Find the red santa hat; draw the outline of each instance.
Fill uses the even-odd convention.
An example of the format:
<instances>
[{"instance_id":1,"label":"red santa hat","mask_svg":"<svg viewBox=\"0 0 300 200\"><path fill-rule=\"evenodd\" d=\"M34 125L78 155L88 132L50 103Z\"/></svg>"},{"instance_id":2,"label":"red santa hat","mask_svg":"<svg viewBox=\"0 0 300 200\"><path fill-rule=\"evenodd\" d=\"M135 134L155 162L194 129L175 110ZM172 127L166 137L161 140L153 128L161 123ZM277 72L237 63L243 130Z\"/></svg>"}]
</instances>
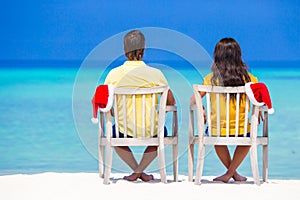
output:
<instances>
[{"instance_id":1,"label":"red santa hat","mask_svg":"<svg viewBox=\"0 0 300 200\"><path fill-rule=\"evenodd\" d=\"M255 83L249 82L245 84L246 93L249 99L254 105L261 106L266 104L268 108L268 112L269 114L273 114L274 113L274 109L272 106L271 100L267 86L263 83Z\"/></svg>"},{"instance_id":2,"label":"red santa hat","mask_svg":"<svg viewBox=\"0 0 300 200\"><path fill-rule=\"evenodd\" d=\"M113 104L114 87L110 84L106 85L99 85L96 89L95 93L92 99L93 109L93 118L91 118L91 121L96 124L97 122L98 124L98 116L97 118L98 111L98 107L102 112L106 112L110 110Z\"/></svg>"}]
</instances>

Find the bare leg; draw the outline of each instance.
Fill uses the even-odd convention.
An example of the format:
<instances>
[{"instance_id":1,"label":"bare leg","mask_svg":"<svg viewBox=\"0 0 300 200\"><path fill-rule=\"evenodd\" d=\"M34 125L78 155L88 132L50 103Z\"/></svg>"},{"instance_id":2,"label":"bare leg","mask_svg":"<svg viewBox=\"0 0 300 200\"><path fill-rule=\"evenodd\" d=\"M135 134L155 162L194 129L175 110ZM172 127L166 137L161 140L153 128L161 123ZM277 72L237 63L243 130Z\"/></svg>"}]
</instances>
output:
<instances>
[{"instance_id":1,"label":"bare leg","mask_svg":"<svg viewBox=\"0 0 300 200\"><path fill-rule=\"evenodd\" d=\"M128 146L117 146L119 147L115 147L115 150L119 157L133 170L135 170L137 168L138 164L131 150Z\"/></svg>"},{"instance_id":2,"label":"bare leg","mask_svg":"<svg viewBox=\"0 0 300 200\"><path fill-rule=\"evenodd\" d=\"M223 145L216 145L215 148L215 150L219 158L224 165L227 169L229 168L232 161L230 155L229 151L227 146ZM232 176L235 181L246 181L247 179L246 177L239 175L236 171ZM217 178L213 180L217 181L219 179Z\"/></svg>"},{"instance_id":3,"label":"bare leg","mask_svg":"<svg viewBox=\"0 0 300 200\"><path fill-rule=\"evenodd\" d=\"M236 170L241 163L244 159L249 151L250 147L251 146L237 146L235 151L234 154L233 158L228 167L228 168L227 172L223 175L214 179L214 181L221 181L227 183L231 177L232 177L236 174ZM227 156L221 155L223 156L225 156L221 158L224 158ZM227 149L228 152L228 148L225 146ZM219 148L217 151L220 150ZM225 161L226 161L225 159L223 160ZM225 164L223 165L227 166ZM223 161L222 162L224 163Z\"/></svg>"},{"instance_id":4,"label":"bare leg","mask_svg":"<svg viewBox=\"0 0 300 200\"><path fill-rule=\"evenodd\" d=\"M120 158L135 172L128 176L123 177L125 178L123 179L130 181L134 181L140 178L144 181L149 181L154 179L153 175L148 175L144 173L143 172L148 165L152 162L157 155L157 147L155 146L151 146L147 147L145 151L139 166L135 159L132 152L129 147L125 146L127 147L115 147L115 149Z\"/></svg>"},{"instance_id":5,"label":"bare leg","mask_svg":"<svg viewBox=\"0 0 300 200\"><path fill-rule=\"evenodd\" d=\"M149 181L154 179L153 175L148 175L144 173L142 173L151 162L156 158L157 154L157 146L148 146L145 150L142 158L140 163L135 171L135 173L141 173L141 174L140 178L144 181Z\"/></svg>"},{"instance_id":6,"label":"bare leg","mask_svg":"<svg viewBox=\"0 0 300 200\"><path fill-rule=\"evenodd\" d=\"M157 155L157 147L155 146L148 146L144 152L143 156L140 163L134 171L130 176L125 177L123 178L130 181L138 179L136 178L140 178L144 181L149 181L154 179L153 175L148 175L144 173L143 172L148 165L152 162Z\"/></svg>"},{"instance_id":7,"label":"bare leg","mask_svg":"<svg viewBox=\"0 0 300 200\"><path fill-rule=\"evenodd\" d=\"M128 146L118 146L120 147L115 147L115 150L119 157L134 171L138 166L138 164L131 150ZM140 177L139 176L135 176L129 175L131 176L125 176L122 178L129 181L133 181L138 180L136 179Z\"/></svg>"}]
</instances>

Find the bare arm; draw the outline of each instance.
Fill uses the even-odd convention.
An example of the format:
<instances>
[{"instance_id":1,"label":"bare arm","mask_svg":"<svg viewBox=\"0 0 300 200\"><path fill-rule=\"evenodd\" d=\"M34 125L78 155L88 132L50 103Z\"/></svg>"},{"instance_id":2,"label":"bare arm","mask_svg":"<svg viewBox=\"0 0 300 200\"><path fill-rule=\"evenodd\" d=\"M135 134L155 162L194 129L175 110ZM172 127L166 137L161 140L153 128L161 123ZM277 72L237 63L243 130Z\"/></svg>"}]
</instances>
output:
<instances>
[{"instance_id":1,"label":"bare arm","mask_svg":"<svg viewBox=\"0 0 300 200\"><path fill-rule=\"evenodd\" d=\"M190 99L190 105L196 104L196 99L194 94ZM203 106L203 113L204 119L204 123L205 125L207 120L206 117L206 113L204 105ZM202 99L206 94L206 92L199 92L199 93Z\"/></svg>"},{"instance_id":2,"label":"bare arm","mask_svg":"<svg viewBox=\"0 0 300 200\"><path fill-rule=\"evenodd\" d=\"M195 95L193 95L190 99L190 104L193 105L191 104L196 104L196 102ZM206 94L206 92L199 92L199 93L202 99Z\"/></svg>"},{"instance_id":3,"label":"bare arm","mask_svg":"<svg viewBox=\"0 0 300 200\"><path fill-rule=\"evenodd\" d=\"M167 105L175 105L176 103L175 99L171 90L168 91L167 101Z\"/></svg>"},{"instance_id":4,"label":"bare arm","mask_svg":"<svg viewBox=\"0 0 300 200\"><path fill-rule=\"evenodd\" d=\"M196 104L196 101L194 93L193 95L190 99L190 105ZM199 93L202 99L206 94L206 92L199 92ZM202 86L204 83L203 81Z\"/></svg>"}]
</instances>

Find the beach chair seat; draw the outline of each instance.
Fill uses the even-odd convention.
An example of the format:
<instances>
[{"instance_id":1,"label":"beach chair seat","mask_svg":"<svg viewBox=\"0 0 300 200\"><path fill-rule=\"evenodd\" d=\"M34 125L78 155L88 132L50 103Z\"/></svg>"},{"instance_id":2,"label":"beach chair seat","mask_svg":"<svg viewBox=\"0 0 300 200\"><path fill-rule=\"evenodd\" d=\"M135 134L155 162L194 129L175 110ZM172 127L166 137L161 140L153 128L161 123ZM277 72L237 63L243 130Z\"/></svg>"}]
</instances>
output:
<instances>
[{"instance_id":1,"label":"beach chair seat","mask_svg":"<svg viewBox=\"0 0 300 200\"><path fill-rule=\"evenodd\" d=\"M189 126L188 135L188 177L189 181L193 181L194 173L194 146L198 144L198 151L196 169L195 184L201 184L205 156L205 147L208 145L250 145L250 156L253 179L255 184L260 185L258 163L257 146L262 144L262 177L263 181L267 181L268 171L268 110L266 106L254 106L249 100L246 94L244 86L236 87L225 87L217 86L197 85L194 85L194 92L196 100L196 104L190 106ZM235 101L236 110L235 119L235 132L233 136L229 131L230 111L230 95L234 95L236 100ZM217 120L216 124L212 124L211 119L211 109L215 106L216 110ZM240 134L239 120L239 116L244 113L244 132ZM263 127L262 128L262 134L258 135L258 123L260 110L261 114ZM240 110L240 101L246 101L245 110ZM212 105L211 100L211 95L215 95L216 100L215 105ZM202 99L199 92L205 92L206 94ZM204 122L204 112L206 113L207 126ZM221 118L225 118L226 124L221 124ZM212 129L213 125L216 130L216 134L212 134ZM220 133L222 129L226 129L226 135ZM224 101L221 107L221 98ZM248 127L249 119L250 117L250 127ZM195 131L195 122L197 127ZM250 132L246 131L250 128Z\"/></svg>"},{"instance_id":2,"label":"beach chair seat","mask_svg":"<svg viewBox=\"0 0 300 200\"><path fill-rule=\"evenodd\" d=\"M99 152L99 176L104 178L103 184L109 184L110 177L111 173L113 152L113 147L120 146L158 146L158 162L160 171L161 181L162 182L167 184L165 154L165 145L172 145L172 160L174 181L178 181L178 139L177 110L176 106L166 106L167 96L169 88L168 86L160 86L162 87L142 88L114 88L114 101L113 110L106 112L100 112L98 144ZM164 129L167 113L171 113L172 122L171 126L173 129L168 131L168 136L164 136ZM132 102L132 114L130 121L126 112L128 100ZM123 125L123 130L124 138L119 137L119 125L117 119L122 119ZM137 127L137 115L136 110L141 110L142 122L141 127ZM150 111L146 106L146 101L149 101L149 97L152 103L151 108L151 115L145 113ZM127 137L127 131L131 128L133 132L133 136ZM116 137L113 137L112 127L114 121ZM151 126L150 134L145 130ZM118 108L118 107L122 107L120 111ZM118 104L122 106L116 106Z\"/></svg>"}]
</instances>

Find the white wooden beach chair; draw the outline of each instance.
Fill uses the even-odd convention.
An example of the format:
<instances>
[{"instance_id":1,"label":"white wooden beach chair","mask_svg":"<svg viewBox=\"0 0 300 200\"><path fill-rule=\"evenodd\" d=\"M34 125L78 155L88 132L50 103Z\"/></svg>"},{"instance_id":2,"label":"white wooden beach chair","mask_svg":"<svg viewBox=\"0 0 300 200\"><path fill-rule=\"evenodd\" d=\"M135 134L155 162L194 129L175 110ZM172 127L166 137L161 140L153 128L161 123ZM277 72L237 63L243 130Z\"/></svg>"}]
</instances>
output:
<instances>
[{"instance_id":1,"label":"white wooden beach chair","mask_svg":"<svg viewBox=\"0 0 300 200\"><path fill-rule=\"evenodd\" d=\"M109 184L109 181L111 172L113 151L113 147L118 146L158 146L158 161L160 172L161 182L167 183L166 173L165 152L165 145L172 145L173 158L173 169L174 181L178 181L178 139L177 110L176 106L166 106L167 95L169 88L167 85L162 87L142 88L114 88L114 96L113 117L111 112L100 112L99 129L99 169L100 177L104 177L104 184ZM142 137L137 137L136 117L135 111L140 104L142 112ZM120 138L119 135L118 121L120 112L116 106L118 101L122 103L122 107L124 130L124 138ZM172 130L168 132L168 136L164 138L164 129L166 114L168 112L172 112ZM132 99L133 111L132 120L126 120L126 102L128 99ZM151 117L145 117L145 110L146 98L151 98L152 104ZM151 123L151 132L150 137L146 137L145 131L146 121ZM127 137L127 127L133 127L134 133L133 137ZM116 138L112 138L112 132L113 118L115 122L116 132ZM155 122L155 113L158 113L158 122ZM157 125L157 133L154 133L155 127ZM133 121L132 125L127 121ZM107 152L104 154L104 150Z\"/></svg>"},{"instance_id":2,"label":"white wooden beach chair","mask_svg":"<svg viewBox=\"0 0 300 200\"><path fill-rule=\"evenodd\" d=\"M267 181L268 171L268 114L266 106L259 107L251 104L251 103L246 95L244 86L238 87L226 87L214 86L194 85L194 92L196 99L196 104L190 106L190 114L188 136L189 134L188 145L188 177L189 181L193 181L194 165L194 145L198 145L198 150L196 170L195 184L201 184L201 179L203 170L205 155L205 145L247 145L251 146L250 151L250 157L254 183L260 186L258 163L257 146L262 145L263 153L262 157L263 161L262 167L263 181ZM235 137L229 137L229 113L230 95L232 95L236 94L236 111ZM238 137L239 131L238 127L239 123L239 112L243 112L248 116L249 110L252 106L250 133L250 137L247 137L247 131L248 117L245 118L244 137ZM220 122L220 96L225 94L226 120L226 136L220 136L221 125ZM216 106L217 114L217 136L212 136L211 125L211 107ZM259 111L262 111L263 125L262 130L263 134L259 137L257 131L258 129L258 125ZM206 92L206 108L204 111L202 99L199 92ZM208 136L205 132L204 116L202 115L206 111L208 131ZM239 105L242 100L246 102L245 110L239 111ZM212 105L210 95L216 95L216 105ZM199 129L195 130L195 121Z\"/></svg>"}]
</instances>

